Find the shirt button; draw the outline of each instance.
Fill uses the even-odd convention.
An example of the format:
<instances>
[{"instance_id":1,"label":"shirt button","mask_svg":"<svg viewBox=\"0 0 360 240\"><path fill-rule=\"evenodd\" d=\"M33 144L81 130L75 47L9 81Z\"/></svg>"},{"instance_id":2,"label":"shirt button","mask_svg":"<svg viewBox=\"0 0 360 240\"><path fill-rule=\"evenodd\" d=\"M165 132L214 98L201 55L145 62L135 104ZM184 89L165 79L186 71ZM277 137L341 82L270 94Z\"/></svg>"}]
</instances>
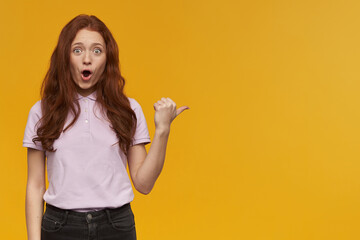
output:
<instances>
[{"instance_id":1,"label":"shirt button","mask_svg":"<svg viewBox=\"0 0 360 240\"><path fill-rule=\"evenodd\" d=\"M85 123L88 123L88 120L86 118Z\"/></svg>"}]
</instances>

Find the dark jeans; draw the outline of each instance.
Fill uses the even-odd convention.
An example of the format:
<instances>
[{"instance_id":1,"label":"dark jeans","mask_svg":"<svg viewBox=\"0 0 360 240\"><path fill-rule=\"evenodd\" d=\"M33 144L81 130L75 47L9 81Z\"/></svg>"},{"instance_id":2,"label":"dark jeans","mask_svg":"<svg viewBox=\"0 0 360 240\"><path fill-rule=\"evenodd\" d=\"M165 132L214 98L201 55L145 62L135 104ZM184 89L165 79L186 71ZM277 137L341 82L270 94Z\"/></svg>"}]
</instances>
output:
<instances>
[{"instance_id":1,"label":"dark jeans","mask_svg":"<svg viewBox=\"0 0 360 240\"><path fill-rule=\"evenodd\" d=\"M79 212L58 208L47 203L46 204L46 209L42 219L41 230L41 240L136 240L136 233L134 217L130 204L130 202L118 208L113 209L107 208L99 211Z\"/></svg>"}]
</instances>

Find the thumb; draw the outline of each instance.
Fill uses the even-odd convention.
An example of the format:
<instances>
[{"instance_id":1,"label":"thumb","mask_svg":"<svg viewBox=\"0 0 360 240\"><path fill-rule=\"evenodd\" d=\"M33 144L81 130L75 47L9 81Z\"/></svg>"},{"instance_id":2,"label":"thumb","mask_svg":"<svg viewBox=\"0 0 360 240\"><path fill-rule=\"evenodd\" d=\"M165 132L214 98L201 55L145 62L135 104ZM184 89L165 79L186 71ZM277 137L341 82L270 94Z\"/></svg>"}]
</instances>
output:
<instances>
[{"instance_id":1,"label":"thumb","mask_svg":"<svg viewBox=\"0 0 360 240\"><path fill-rule=\"evenodd\" d=\"M183 107L179 107L176 111L176 116L177 116L182 112L185 110L190 109L188 106L181 106Z\"/></svg>"}]
</instances>

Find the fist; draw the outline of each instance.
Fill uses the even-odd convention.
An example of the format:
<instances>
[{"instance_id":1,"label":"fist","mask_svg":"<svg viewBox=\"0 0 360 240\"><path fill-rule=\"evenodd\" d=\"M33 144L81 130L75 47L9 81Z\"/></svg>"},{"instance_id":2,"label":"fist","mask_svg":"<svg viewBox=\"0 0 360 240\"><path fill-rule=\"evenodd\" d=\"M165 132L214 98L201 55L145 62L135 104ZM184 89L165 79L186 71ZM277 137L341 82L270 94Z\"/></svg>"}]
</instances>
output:
<instances>
[{"instance_id":1,"label":"fist","mask_svg":"<svg viewBox=\"0 0 360 240\"><path fill-rule=\"evenodd\" d=\"M191 109L187 106L183 106L177 109L176 108L176 103L172 100L169 98L164 98L163 96L163 98L155 103L154 104L155 115L154 117L155 127L158 128L170 128L170 126L173 120L182 112L187 109Z\"/></svg>"}]
</instances>

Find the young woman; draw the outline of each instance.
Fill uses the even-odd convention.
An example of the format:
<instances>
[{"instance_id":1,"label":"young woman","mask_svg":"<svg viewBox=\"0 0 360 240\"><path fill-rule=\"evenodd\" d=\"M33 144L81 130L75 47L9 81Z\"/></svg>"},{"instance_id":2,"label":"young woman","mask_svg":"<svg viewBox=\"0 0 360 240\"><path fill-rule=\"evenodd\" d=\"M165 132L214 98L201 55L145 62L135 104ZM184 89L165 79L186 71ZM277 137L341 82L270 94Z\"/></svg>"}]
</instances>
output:
<instances>
[{"instance_id":1,"label":"young woman","mask_svg":"<svg viewBox=\"0 0 360 240\"><path fill-rule=\"evenodd\" d=\"M104 23L95 16L81 14L70 21L61 31L57 45L51 57L50 67L44 79L41 89L41 99L30 108L22 146L27 147L28 175L26 193L26 217L28 240L46 240L65 239L69 240L90 239L136 239L136 234L134 216L130 204L134 197L131 183L126 170L128 162L130 176L136 190L143 194L148 194L152 189L163 167L170 126L175 117L190 107L184 106L176 109L176 104L169 98L162 98L153 105L155 110L154 122L156 131L148 154L145 145L151 142L145 117L139 103L134 99L127 96L123 93L125 81L120 72L119 65L118 46L111 33ZM47 159L47 169L49 186L46 190L45 171L45 159ZM44 214L44 200L46 204L46 209Z\"/></svg>"}]
</instances>

